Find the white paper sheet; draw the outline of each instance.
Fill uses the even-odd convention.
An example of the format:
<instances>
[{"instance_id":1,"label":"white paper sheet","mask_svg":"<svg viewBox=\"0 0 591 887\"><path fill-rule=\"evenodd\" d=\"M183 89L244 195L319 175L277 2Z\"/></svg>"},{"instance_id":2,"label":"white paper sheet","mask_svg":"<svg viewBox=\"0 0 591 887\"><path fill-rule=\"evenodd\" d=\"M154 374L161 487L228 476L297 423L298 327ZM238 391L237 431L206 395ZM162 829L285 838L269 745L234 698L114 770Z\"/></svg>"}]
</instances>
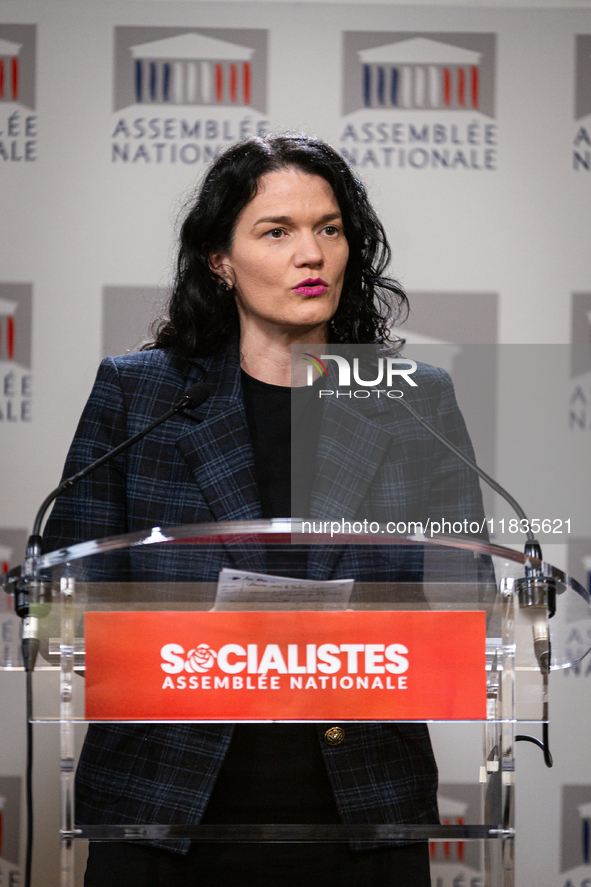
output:
<instances>
[{"instance_id":1,"label":"white paper sheet","mask_svg":"<svg viewBox=\"0 0 591 887\"><path fill-rule=\"evenodd\" d=\"M261 607L265 609L279 607L283 609L302 608L339 610L347 608L354 585L354 579L344 579L324 581L305 580L229 569L225 568L219 574L214 610L235 609L256 609Z\"/></svg>"}]
</instances>

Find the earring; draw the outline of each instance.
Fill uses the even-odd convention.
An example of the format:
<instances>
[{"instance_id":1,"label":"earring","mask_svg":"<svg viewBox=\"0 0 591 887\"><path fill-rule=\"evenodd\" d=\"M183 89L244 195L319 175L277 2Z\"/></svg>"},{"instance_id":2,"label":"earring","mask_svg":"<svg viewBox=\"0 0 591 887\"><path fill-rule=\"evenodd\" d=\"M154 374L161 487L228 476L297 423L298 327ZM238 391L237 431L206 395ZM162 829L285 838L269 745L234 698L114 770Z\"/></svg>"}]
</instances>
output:
<instances>
[{"instance_id":1,"label":"earring","mask_svg":"<svg viewBox=\"0 0 591 887\"><path fill-rule=\"evenodd\" d=\"M226 282L222 280L219 285L221 290L225 292L226 291L228 290L228 286Z\"/></svg>"}]
</instances>

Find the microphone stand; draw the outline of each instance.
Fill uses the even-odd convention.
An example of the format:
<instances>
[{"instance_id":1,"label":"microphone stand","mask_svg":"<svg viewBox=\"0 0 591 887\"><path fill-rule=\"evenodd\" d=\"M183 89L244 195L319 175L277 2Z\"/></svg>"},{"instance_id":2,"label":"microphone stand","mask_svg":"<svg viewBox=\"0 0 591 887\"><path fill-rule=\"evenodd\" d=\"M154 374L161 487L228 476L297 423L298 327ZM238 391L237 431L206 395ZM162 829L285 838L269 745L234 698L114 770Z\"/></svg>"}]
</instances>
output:
<instances>
[{"instance_id":1,"label":"microphone stand","mask_svg":"<svg viewBox=\"0 0 591 887\"><path fill-rule=\"evenodd\" d=\"M519 504L504 488L477 465L402 398L398 398L394 402L403 407L424 427L510 504L521 520L525 521L527 538L524 549L526 558L525 577L517 580L516 585L520 606L544 606L548 613L548 618L552 618L556 611L556 584L553 577L543 575L542 571L531 564L531 558L542 561L542 552L540 544L531 531L529 521L524 511ZM534 637L534 647L546 687L550 668L551 653L549 636L544 636ZM515 741L527 741L536 745L542 750L545 764L549 768L553 766L553 761L549 746L549 729L547 719L542 725L543 739L521 734L515 736Z\"/></svg>"},{"instance_id":2,"label":"microphone stand","mask_svg":"<svg viewBox=\"0 0 591 887\"><path fill-rule=\"evenodd\" d=\"M48 585L37 578L36 560L42 553L41 525L47 509L58 496L138 442L158 426L183 410L196 408L206 401L211 392L206 384L199 382L188 388L174 406L139 432L72 476L62 481L43 501L35 517L32 532L27 541L26 554L23 566L18 566L3 575L2 582L5 591L13 593L15 601L15 612L23 619L29 617L29 597L36 603L45 602L44 595Z\"/></svg>"}]
</instances>

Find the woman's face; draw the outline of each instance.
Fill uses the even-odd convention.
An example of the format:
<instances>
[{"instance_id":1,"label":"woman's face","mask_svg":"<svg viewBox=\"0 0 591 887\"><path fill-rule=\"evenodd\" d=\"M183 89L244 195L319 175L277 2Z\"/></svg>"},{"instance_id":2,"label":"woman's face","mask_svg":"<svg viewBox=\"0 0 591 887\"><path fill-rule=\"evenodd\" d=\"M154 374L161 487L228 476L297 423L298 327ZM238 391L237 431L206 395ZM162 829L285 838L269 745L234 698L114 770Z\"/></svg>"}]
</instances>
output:
<instances>
[{"instance_id":1,"label":"woman's face","mask_svg":"<svg viewBox=\"0 0 591 887\"><path fill-rule=\"evenodd\" d=\"M239 314L242 334L255 328L272 334L281 331L281 335L308 334L313 331L325 337L328 322L338 308L349 251L339 207L331 187L322 177L291 168L268 173L260 179L257 193L239 215L230 252L211 256L212 266L229 286L233 287Z\"/></svg>"}]
</instances>

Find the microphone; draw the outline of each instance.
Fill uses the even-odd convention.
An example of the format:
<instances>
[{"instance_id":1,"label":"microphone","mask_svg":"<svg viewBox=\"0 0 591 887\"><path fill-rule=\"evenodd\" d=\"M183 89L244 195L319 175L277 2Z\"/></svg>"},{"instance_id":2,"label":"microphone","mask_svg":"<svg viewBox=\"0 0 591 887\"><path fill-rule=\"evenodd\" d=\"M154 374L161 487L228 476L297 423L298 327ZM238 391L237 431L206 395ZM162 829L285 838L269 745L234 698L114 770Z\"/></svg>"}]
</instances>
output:
<instances>
[{"instance_id":1,"label":"microphone","mask_svg":"<svg viewBox=\"0 0 591 887\"><path fill-rule=\"evenodd\" d=\"M185 409L194 409L203 404L211 394L209 387L203 382L197 382L187 389L173 407L136 434L108 452L100 458L72 476L61 482L43 501L36 515L32 532L27 543L25 563L22 572L20 566L4 574L2 585L7 592L10 585L14 585L15 611L21 618L28 617L29 607L29 586L33 590L39 602L43 602L44 596L43 582L37 579L33 567L33 559L41 555L42 548L41 525L45 514L50 504L66 490L74 486L81 480L138 442L158 426ZM25 630L30 639L34 633L34 628L27 625Z\"/></svg>"}]
</instances>

